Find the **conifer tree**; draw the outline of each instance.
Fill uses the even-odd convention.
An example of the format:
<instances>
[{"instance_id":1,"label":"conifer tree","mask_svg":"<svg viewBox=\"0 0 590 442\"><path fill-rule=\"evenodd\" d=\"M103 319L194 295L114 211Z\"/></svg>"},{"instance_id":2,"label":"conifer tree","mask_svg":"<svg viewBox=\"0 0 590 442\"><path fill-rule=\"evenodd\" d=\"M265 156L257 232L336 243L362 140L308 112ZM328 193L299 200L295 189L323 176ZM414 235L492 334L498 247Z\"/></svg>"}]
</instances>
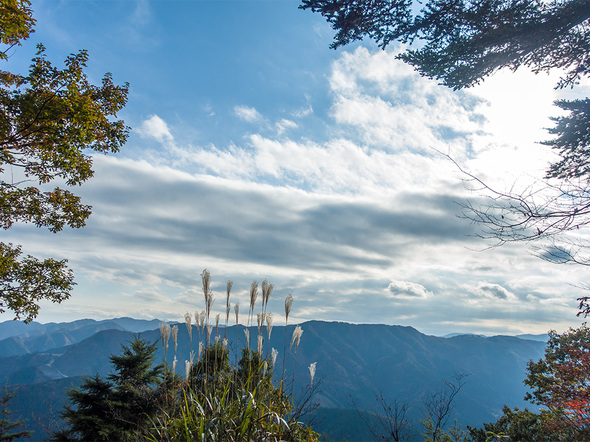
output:
<instances>
[{"instance_id":1,"label":"conifer tree","mask_svg":"<svg viewBox=\"0 0 590 442\"><path fill-rule=\"evenodd\" d=\"M10 416L14 413L9 410L9 402L17 395L13 392L9 392L6 386L4 389L4 394L0 401L0 441L10 441L25 438L30 438L33 432L26 430L16 430L19 428L24 426L24 422L21 420L11 421Z\"/></svg>"},{"instance_id":2,"label":"conifer tree","mask_svg":"<svg viewBox=\"0 0 590 442\"><path fill-rule=\"evenodd\" d=\"M86 379L79 389L72 390L68 393L70 402L61 414L67 423L67 428L54 434L52 440L102 440L135 441L148 424L150 417L158 410L159 404L161 376L163 369L161 365L153 366L155 357L156 344L149 344L136 335L129 345L122 345L122 355L109 357L114 368L114 373L108 376L108 380L104 380L98 375Z\"/></svg>"}]
</instances>

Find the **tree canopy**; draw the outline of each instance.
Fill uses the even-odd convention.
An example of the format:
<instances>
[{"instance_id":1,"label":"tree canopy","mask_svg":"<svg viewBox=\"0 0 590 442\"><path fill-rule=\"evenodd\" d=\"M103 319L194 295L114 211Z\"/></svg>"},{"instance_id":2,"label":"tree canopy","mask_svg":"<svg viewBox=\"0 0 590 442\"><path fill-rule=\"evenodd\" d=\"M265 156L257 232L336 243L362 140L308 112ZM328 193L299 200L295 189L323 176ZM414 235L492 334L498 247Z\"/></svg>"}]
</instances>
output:
<instances>
[{"instance_id":1,"label":"tree canopy","mask_svg":"<svg viewBox=\"0 0 590 442\"><path fill-rule=\"evenodd\" d=\"M590 329L584 324L576 329L571 329L561 334L550 331L544 357L535 362L531 360L527 366L527 376L524 382L531 390L524 398L542 408L537 412L504 406L503 413L496 422L484 424L482 429L468 426L471 440L479 442L507 440L530 441L572 441L590 440L590 401L588 387L590 379Z\"/></svg>"},{"instance_id":2,"label":"tree canopy","mask_svg":"<svg viewBox=\"0 0 590 442\"><path fill-rule=\"evenodd\" d=\"M60 69L47 60L44 48L40 43L27 76L0 69L0 227L7 229L19 222L31 223L57 233L66 226L73 228L83 227L92 209L68 188L81 184L93 176L92 158L86 151L118 152L127 139L128 130L123 121L116 119L116 115L126 104L129 85L118 86L113 83L111 74L106 74L99 85L90 84L84 71L89 54L83 50L66 58L64 68ZM45 259L40 260L30 255L20 260L21 247L0 242L0 314L10 309L17 317L30 321L37 315L41 298L59 302L69 297L74 284L72 272L67 268L66 260ZM33 32L34 20L29 0L5 0L0 6L0 60L8 60L8 51L19 44ZM65 188L57 186L52 189L50 185L55 180L65 183Z\"/></svg>"},{"instance_id":3,"label":"tree canopy","mask_svg":"<svg viewBox=\"0 0 590 442\"><path fill-rule=\"evenodd\" d=\"M524 382L533 392L527 395L527 399L535 403L546 407L558 416L550 425L554 427L563 427L565 431L573 432L578 440L590 438L590 392L588 388L590 380L590 329L585 325L577 329L572 329L562 334L551 332L545 353L545 357L537 362L530 361L527 369L528 375Z\"/></svg>"},{"instance_id":4,"label":"tree canopy","mask_svg":"<svg viewBox=\"0 0 590 442\"><path fill-rule=\"evenodd\" d=\"M536 0L428 0L418 13L414 13L417 6L412 0L302 0L301 8L321 13L337 32L332 47L336 48L367 36L383 48L395 41L413 43L420 40L421 48L409 49L397 57L414 66L422 75L440 80L443 84L457 89L471 86L497 70L506 67L513 69L526 65L537 72L558 68L567 71L559 86L572 85L590 72L590 36L587 30L590 18L590 0L577 0L544 2Z\"/></svg>"}]
</instances>

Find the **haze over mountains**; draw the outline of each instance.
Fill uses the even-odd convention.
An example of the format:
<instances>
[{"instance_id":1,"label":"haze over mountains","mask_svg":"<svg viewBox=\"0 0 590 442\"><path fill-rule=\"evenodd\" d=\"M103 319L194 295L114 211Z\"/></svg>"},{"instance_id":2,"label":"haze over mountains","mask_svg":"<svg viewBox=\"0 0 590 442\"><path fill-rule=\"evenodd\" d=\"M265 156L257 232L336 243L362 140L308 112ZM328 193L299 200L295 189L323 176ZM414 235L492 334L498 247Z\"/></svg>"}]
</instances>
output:
<instances>
[{"instance_id":1,"label":"haze over mountains","mask_svg":"<svg viewBox=\"0 0 590 442\"><path fill-rule=\"evenodd\" d=\"M462 425L476 425L495 420L504 404L532 408L522 400L526 391L523 382L527 360L541 358L545 347L544 336L532 337L538 340L506 336L485 337L474 335L439 337L425 335L410 327L367 324L361 325L333 322L310 321L300 324L304 331L295 359L293 349L289 353L289 343L295 325L273 327L270 343L264 342L264 352L270 352L271 346L279 351L276 372L281 372L285 344L287 351L286 369L290 376L295 366L294 393L304 390L309 382L309 364L317 362L316 379L322 379L319 391L315 398L321 406L317 427L337 440L348 436L350 440L370 439L367 427L363 429L355 409L377 412L374 393L382 393L386 399L411 403L410 418L420 418L420 402L424 395L441 390L445 380L452 381L457 374L466 374L465 385L458 396L453 416ZM43 433L43 425L52 426L50 412L55 416L62 406L67 388L79 385L82 376L110 373L109 355L120 353L121 345L130 341L135 333L152 343L160 339L159 320L144 321L127 318L119 318L105 321L84 320L57 324L23 324L13 321L0 323L0 378L5 384L19 387L12 409L30 421L38 437ZM177 359L182 367L190 352L190 341L185 324L179 324ZM217 332L222 337L227 336L230 348L235 350L235 341L244 346L244 326L232 326L226 330L221 326ZM198 347L199 333L193 327L193 349ZM172 342L167 355L170 364L175 354ZM157 361L163 361L163 348L159 343ZM258 331L254 326L249 333L255 340Z\"/></svg>"}]
</instances>

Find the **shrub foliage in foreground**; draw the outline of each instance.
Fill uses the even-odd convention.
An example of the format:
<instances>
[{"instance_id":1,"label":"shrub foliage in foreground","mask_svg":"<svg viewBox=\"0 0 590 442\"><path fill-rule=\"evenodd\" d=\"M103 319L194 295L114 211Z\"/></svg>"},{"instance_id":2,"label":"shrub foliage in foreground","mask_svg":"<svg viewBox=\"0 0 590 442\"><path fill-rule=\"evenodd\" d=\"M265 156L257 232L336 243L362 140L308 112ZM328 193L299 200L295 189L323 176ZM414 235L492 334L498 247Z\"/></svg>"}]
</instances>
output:
<instances>
[{"instance_id":1,"label":"shrub foliage in foreground","mask_svg":"<svg viewBox=\"0 0 590 442\"><path fill-rule=\"evenodd\" d=\"M528 410L511 409L505 405L502 416L494 423L485 424L483 429L469 428L473 441L508 440L555 441L575 441L590 440L590 330L584 323L580 328L569 330L562 334L551 331L545 352L545 357L536 362L530 361L527 367L527 377L523 382L532 389L525 398L535 404L543 407L539 413L534 413Z\"/></svg>"}]
</instances>

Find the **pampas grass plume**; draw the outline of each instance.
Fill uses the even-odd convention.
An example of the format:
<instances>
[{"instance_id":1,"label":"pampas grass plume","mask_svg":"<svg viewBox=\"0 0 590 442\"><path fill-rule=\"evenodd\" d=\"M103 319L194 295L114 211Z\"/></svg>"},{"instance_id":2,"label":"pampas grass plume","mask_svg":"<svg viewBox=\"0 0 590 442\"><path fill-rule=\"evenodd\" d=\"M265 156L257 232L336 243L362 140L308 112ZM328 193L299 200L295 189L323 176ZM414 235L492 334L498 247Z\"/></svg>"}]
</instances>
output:
<instances>
[{"instance_id":1,"label":"pampas grass plume","mask_svg":"<svg viewBox=\"0 0 590 442\"><path fill-rule=\"evenodd\" d=\"M285 315L286 323L288 322L288 318L291 311L292 306L294 299L292 293L289 293L286 298L285 301Z\"/></svg>"},{"instance_id":2,"label":"pampas grass plume","mask_svg":"<svg viewBox=\"0 0 590 442\"><path fill-rule=\"evenodd\" d=\"M186 312L184 316L186 326L189 334L189 338L192 340L192 318L190 314L191 313Z\"/></svg>"},{"instance_id":3,"label":"pampas grass plume","mask_svg":"<svg viewBox=\"0 0 590 442\"><path fill-rule=\"evenodd\" d=\"M296 352L301 338L301 336L303 332L302 328L298 325L297 325L294 330L293 333L290 348L292 347L295 342L296 342Z\"/></svg>"},{"instance_id":4,"label":"pampas grass plume","mask_svg":"<svg viewBox=\"0 0 590 442\"><path fill-rule=\"evenodd\" d=\"M310 384L311 386L313 383L313 382L316 370L316 362L314 362L310 364L309 369L311 379Z\"/></svg>"},{"instance_id":5,"label":"pampas grass plume","mask_svg":"<svg viewBox=\"0 0 590 442\"><path fill-rule=\"evenodd\" d=\"M253 312L257 298L258 294L258 283L257 281L253 281L250 288L250 308Z\"/></svg>"},{"instance_id":6,"label":"pampas grass plume","mask_svg":"<svg viewBox=\"0 0 590 442\"><path fill-rule=\"evenodd\" d=\"M271 313L266 313L265 317L266 321L267 333L269 341L270 340L273 324L273 314Z\"/></svg>"},{"instance_id":7,"label":"pampas grass plume","mask_svg":"<svg viewBox=\"0 0 590 442\"><path fill-rule=\"evenodd\" d=\"M259 334L258 337L258 343L257 341L258 347L258 352L260 356L261 357L262 357L263 343L263 336Z\"/></svg>"}]
</instances>

